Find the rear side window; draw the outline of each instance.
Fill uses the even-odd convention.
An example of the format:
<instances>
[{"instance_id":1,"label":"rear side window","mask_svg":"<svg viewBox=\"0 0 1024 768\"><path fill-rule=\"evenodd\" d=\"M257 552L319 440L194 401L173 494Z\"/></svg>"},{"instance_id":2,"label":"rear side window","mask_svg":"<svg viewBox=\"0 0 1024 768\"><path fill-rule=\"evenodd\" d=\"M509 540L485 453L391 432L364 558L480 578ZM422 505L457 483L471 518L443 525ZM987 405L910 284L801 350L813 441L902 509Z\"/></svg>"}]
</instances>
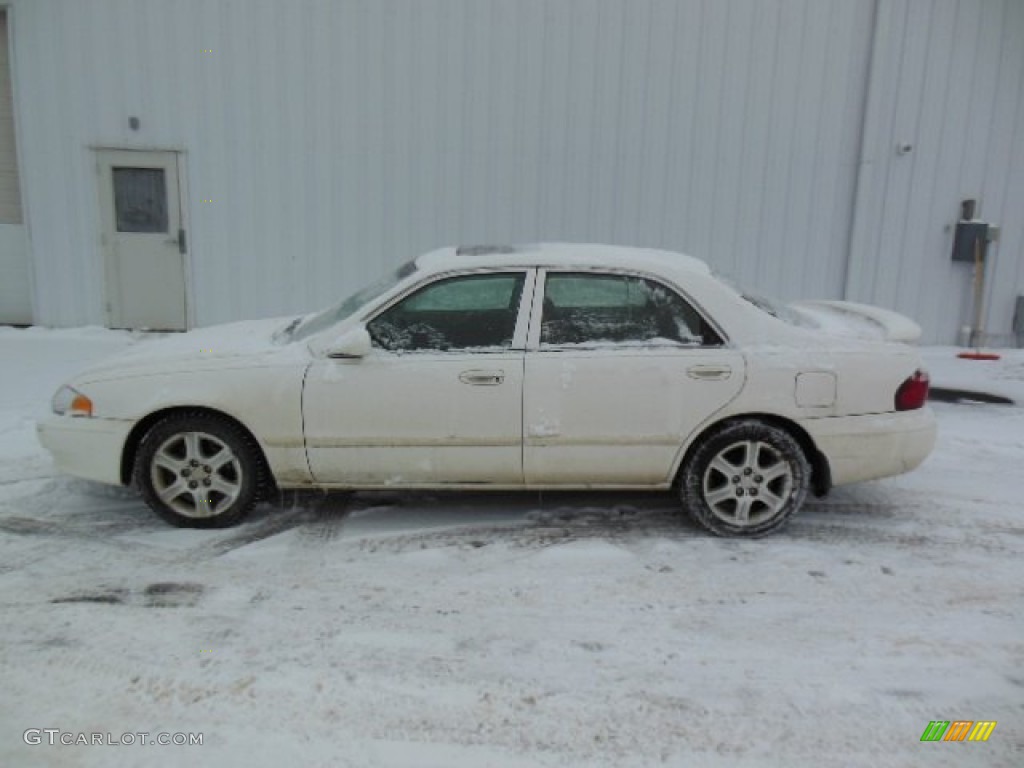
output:
<instances>
[{"instance_id":1,"label":"rear side window","mask_svg":"<svg viewBox=\"0 0 1024 768\"><path fill-rule=\"evenodd\" d=\"M367 329L375 346L390 351L439 351L510 348L513 338L525 276L523 272L468 275L440 280L422 288L367 323Z\"/></svg>"},{"instance_id":2,"label":"rear side window","mask_svg":"<svg viewBox=\"0 0 1024 768\"><path fill-rule=\"evenodd\" d=\"M634 276L575 273L548 273L546 281L540 340L542 346L589 345L599 344L648 345L660 344L697 346L720 345L722 341L694 308L674 291L657 282Z\"/></svg>"}]
</instances>

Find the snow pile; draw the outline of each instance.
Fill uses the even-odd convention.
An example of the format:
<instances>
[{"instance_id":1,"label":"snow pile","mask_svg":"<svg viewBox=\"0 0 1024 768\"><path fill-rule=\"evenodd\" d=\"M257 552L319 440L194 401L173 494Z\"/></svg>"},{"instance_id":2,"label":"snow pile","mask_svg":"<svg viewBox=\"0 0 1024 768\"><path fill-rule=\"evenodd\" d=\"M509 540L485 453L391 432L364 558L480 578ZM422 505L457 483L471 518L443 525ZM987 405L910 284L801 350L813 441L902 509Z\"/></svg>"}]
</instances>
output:
<instances>
[{"instance_id":1,"label":"snow pile","mask_svg":"<svg viewBox=\"0 0 1024 768\"><path fill-rule=\"evenodd\" d=\"M998 395L1009 398L1018 404L1024 405L1024 353L1019 350L1000 350L1000 359L995 361L962 359L956 355L964 349L952 347L928 347L921 351L931 377L933 386Z\"/></svg>"}]
</instances>

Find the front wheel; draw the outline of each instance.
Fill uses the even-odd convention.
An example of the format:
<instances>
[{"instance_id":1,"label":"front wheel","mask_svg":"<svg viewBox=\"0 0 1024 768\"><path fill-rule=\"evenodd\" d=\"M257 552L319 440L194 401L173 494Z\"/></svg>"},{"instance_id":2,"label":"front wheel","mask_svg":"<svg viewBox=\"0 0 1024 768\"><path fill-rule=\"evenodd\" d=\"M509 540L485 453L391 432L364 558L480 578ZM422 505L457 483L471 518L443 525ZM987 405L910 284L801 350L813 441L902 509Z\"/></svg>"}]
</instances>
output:
<instances>
[{"instance_id":1,"label":"front wheel","mask_svg":"<svg viewBox=\"0 0 1024 768\"><path fill-rule=\"evenodd\" d=\"M803 449L794 437L782 428L754 419L729 422L706 436L688 459L683 469L680 490L683 503L694 520L713 533L724 536L761 536L780 529L803 504L810 484L811 468Z\"/></svg>"},{"instance_id":2,"label":"front wheel","mask_svg":"<svg viewBox=\"0 0 1024 768\"><path fill-rule=\"evenodd\" d=\"M201 413L182 413L168 416L152 427L140 444L134 468L134 481L148 505L164 520L179 527L214 528L233 525L246 516L260 495L265 479L258 447L246 432L229 420Z\"/></svg>"}]
</instances>

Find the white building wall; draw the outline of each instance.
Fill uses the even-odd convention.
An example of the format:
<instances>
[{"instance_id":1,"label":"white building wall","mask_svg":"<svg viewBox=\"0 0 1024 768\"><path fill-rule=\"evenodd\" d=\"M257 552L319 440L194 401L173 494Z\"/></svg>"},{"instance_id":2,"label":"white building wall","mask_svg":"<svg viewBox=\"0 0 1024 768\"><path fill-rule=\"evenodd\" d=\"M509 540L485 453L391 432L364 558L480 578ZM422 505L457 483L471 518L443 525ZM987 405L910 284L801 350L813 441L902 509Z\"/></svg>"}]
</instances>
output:
<instances>
[{"instance_id":1,"label":"white building wall","mask_svg":"<svg viewBox=\"0 0 1024 768\"><path fill-rule=\"evenodd\" d=\"M102 322L102 277L92 145L182 148L186 153L194 324L295 311L330 301L409 255L445 243L571 239L663 246L694 252L742 279L783 295L839 295L842 287L872 3L810 0L712 2L696 0L327 0L298 2L202 0L14 0L19 117L24 143L27 206L37 281L37 321L61 325ZM142 130L130 131L128 117L139 116Z\"/></svg>"},{"instance_id":2,"label":"white building wall","mask_svg":"<svg viewBox=\"0 0 1024 768\"><path fill-rule=\"evenodd\" d=\"M409 256L444 243L579 240L658 246L690 252L763 291L784 296L842 297L849 276L852 296L903 306L916 315L932 291L933 272L917 269L925 257L938 261L939 236L895 212L882 224L853 208L877 212L879 190L901 189L889 149L896 104L925 105L913 90L919 77L908 69L893 96L879 84L919 53L924 34L924 64L947 15L983 17L969 46L984 63L998 50L1009 81L1019 0L877 0L842 0L202 0L12 0L17 104L39 323L66 325L104 321L97 196L91 146L174 148L185 152L193 325L299 311L327 303ZM999 101L1000 129L992 134L1001 151L1019 159L1019 93L1012 104ZM873 233L878 226L906 261L896 294L877 268L892 258ZM1020 196L1018 173L1003 169L1005 203L996 204L986 190L983 212L995 218ZM945 319L928 314L929 339L951 340ZM962 289L947 265L934 273L935 286ZM932 189L918 219L947 208ZM1020 270L1019 246L1006 241L1001 258ZM906 60L887 53L903 39L915 45ZM920 126L942 118L929 101ZM915 25L922 6L929 6L924 33ZM871 47L876 14L883 41ZM924 92L934 94L943 86L931 77ZM957 137L947 131L938 146L953 146ZM128 117L140 117L141 130L129 130ZM972 77L985 86L986 63Z\"/></svg>"},{"instance_id":3,"label":"white building wall","mask_svg":"<svg viewBox=\"0 0 1024 768\"><path fill-rule=\"evenodd\" d=\"M851 298L894 307L917 318L927 331L927 340L952 344L961 325L972 323L972 265L951 261L953 229L963 199L978 199L980 217L1001 226L1001 237L990 259L987 279L985 324L995 344L1010 344L1015 298L1024 294L1024 1L1010 0L882 0L878 20L866 117L862 168L851 255L848 293ZM899 153L900 144L911 144L911 152Z\"/></svg>"},{"instance_id":4,"label":"white building wall","mask_svg":"<svg viewBox=\"0 0 1024 768\"><path fill-rule=\"evenodd\" d=\"M29 267L29 250L23 225L0 222L0 323L27 324L32 321L32 311L30 287L31 283Z\"/></svg>"}]
</instances>

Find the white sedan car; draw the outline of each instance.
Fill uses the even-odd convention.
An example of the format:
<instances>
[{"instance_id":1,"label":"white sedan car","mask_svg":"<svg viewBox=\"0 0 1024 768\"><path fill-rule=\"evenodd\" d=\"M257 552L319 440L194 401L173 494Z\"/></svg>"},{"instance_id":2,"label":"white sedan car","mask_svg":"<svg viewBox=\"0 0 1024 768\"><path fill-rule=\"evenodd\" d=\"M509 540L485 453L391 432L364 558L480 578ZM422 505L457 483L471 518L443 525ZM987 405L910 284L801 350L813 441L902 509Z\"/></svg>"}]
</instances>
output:
<instances>
[{"instance_id":1,"label":"white sedan car","mask_svg":"<svg viewBox=\"0 0 1024 768\"><path fill-rule=\"evenodd\" d=\"M691 517L715 534L757 536L780 528L812 493L824 494L832 486L907 472L922 463L933 447L937 425L927 403L928 379L912 346L921 329L905 317L876 307L842 302L807 302L784 306L744 294L714 276L704 262L677 253L609 246L546 244L449 248L427 253L326 311L300 318L233 323L145 343L76 376L53 396L53 415L38 425L39 436L61 470L104 483L134 484L158 515L177 526L216 527L234 524L274 489L597 489L674 490Z\"/></svg>"}]
</instances>

